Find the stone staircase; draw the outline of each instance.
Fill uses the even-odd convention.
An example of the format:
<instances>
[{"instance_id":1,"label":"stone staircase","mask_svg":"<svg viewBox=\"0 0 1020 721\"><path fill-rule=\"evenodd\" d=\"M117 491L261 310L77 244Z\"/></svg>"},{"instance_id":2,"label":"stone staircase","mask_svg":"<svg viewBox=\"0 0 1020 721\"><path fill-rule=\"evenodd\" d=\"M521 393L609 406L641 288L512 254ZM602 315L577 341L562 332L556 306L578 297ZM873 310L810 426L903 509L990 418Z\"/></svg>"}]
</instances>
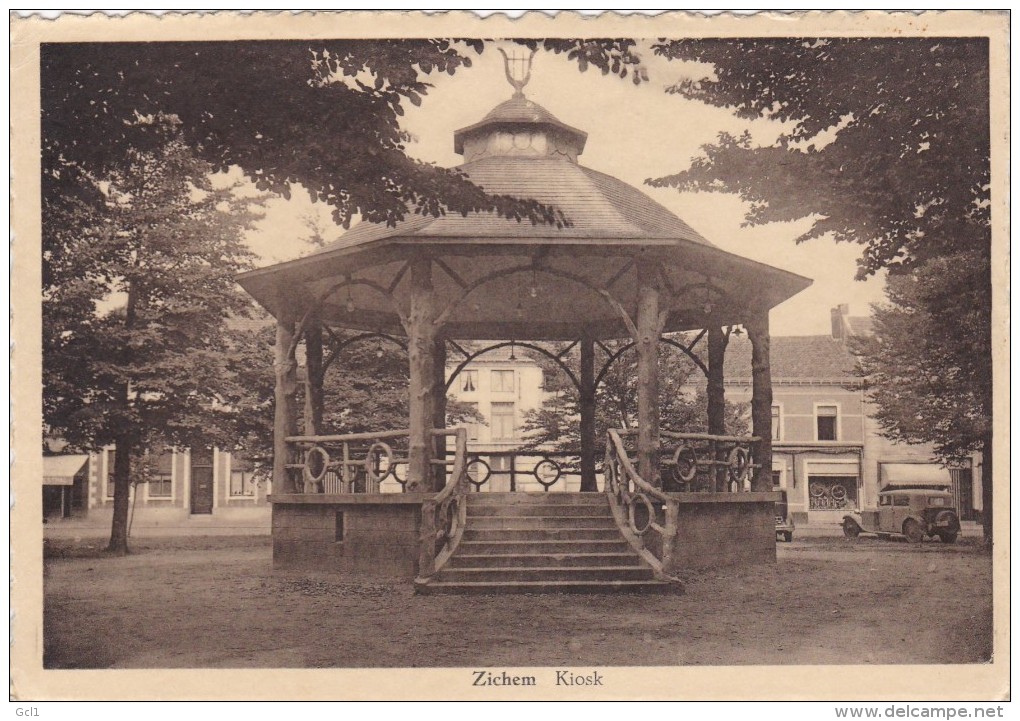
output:
<instances>
[{"instance_id":1,"label":"stone staircase","mask_svg":"<svg viewBox=\"0 0 1020 721\"><path fill-rule=\"evenodd\" d=\"M626 591L653 592L677 589L674 584L656 579L653 570L631 547L614 522L605 493L472 493L467 496L467 521L460 544L444 566L432 578L415 584L418 593L498 594L509 593L593 593Z\"/></svg>"}]
</instances>

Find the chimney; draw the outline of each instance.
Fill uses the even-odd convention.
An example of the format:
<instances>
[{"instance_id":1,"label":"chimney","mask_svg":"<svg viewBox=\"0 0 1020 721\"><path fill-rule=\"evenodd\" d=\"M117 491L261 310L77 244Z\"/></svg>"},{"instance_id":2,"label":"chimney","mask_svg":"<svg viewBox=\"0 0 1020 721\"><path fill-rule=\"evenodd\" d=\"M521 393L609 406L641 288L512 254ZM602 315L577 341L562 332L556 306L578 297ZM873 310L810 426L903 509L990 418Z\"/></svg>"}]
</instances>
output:
<instances>
[{"instance_id":1,"label":"chimney","mask_svg":"<svg viewBox=\"0 0 1020 721\"><path fill-rule=\"evenodd\" d=\"M831 327L831 332L833 340L843 341L845 337L845 327L844 318L848 315L849 311L848 304L841 304L830 309Z\"/></svg>"}]
</instances>

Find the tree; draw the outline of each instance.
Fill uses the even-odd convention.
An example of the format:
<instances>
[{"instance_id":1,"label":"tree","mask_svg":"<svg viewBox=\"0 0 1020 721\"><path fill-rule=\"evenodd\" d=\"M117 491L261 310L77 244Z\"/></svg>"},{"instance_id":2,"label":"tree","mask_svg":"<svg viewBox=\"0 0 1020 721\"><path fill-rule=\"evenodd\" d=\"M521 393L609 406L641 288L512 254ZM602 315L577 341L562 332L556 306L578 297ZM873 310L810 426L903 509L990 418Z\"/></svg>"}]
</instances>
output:
<instances>
[{"instance_id":1,"label":"tree","mask_svg":"<svg viewBox=\"0 0 1020 721\"><path fill-rule=\"evenodd\" d=\"M668 41L657 44L654 51L668 58L709 63L711 76L690 78L669 88L668 92L733 110L740 117L769 119L786 124L774 145L760 146L749 136L720 135L687 170L648 182L684 190L736 192L751 205L745 221L755 224L812 217L815 222L797 241L823 237L863 245L858 277L888 269L890 307L878 313L875 338L861 346L861 359L885 434L910 443L932 442L943 460L956 458L967 449L982 451L985 536L992 540L991 365L989 58L986 38L785 38Z\"/></svg>"},{"instance_id":2,"label":"tree","mask_svg":"<svg viewBox=\"0 0 1020 721\"><path fill-rule=\"evenodd\" d=\"M185 143L218 172L237 165L259 188L288 196L296 185L333 208L334 221L347 228L353 217L393 224L409 213L440 215L450 212L494 211L506 217L537 223L565 223L560 212L531 200L488 195L459 172L414 160L404 153L408 137L398 124L406 103L419 105L431 86L428 77L471 66L471 56L485 50L483 40L407 39L399 40L356 40L43 44L41 62L43 194L72 196L80 192L79 177L90 174L99 178L117 170L128 149L144 153L159 147L163 140L155 119L172 118L178 123ZM630 40L525 40L526 45L565 54L583 70L593 67L625 77L636 60ZM640 70L630 76L640 82Z\"/></svg>"},{"instance_id":3,"label":"tree","mask_svg":"<svg viewBox=\"0 0 1020 721\"><path fill-rule=\"evenodd\" d=\"M540 408L526 413L522 433L527 439L526 448L573 454L580 453L580 399L578 391L558 366L543 356L537 356L536 360L543 368L546 398ZM689 358L673 346L660 345L659 362L660 388L659 392L660 424L663 429L678 432L702 432L707 425L707 395L699 380L700 372ZM637 354L632 350L626 351L610 366L596 392L595 430L597 438L604 438L610 428L634 428L637 423ZM747 405L727 403L727 430L739 435L747 430ZM614 353L628 345L629 341L608 341L605 346ZM579 361L575 350L565 356L564 361L575 366ZM596 369L609 358L603 352L597 360Z\"/></svg>"},{"instance_id":4,"label":"tree","mask_svg":"<svg viewBox=\"0 0 1020 721\"><path fill-rule=\"evenodd\" d=\"M982 487L985 493L984 520L986 539L991 540L991 453L992 425L991 338L985 310L989 302L988 268L975 254L966 252L929 260L912 274L891 276L886 289L888 304L874 306L874 335L854 338L851 346L858 359L857 374L864 379L867 395L876 404L875 417L886 436L899 442L932 444L939 459L946 463L963 461L976 450L982 452Z\"/></svg>"},{"instance_id":5,"label":"tree","mask_svg":"<svg viewBox=\"0 0 1020 721\"><path fill-rule=\"evenodd\" d=\"M223 403L227 382L219 340L227 314L244 314L248 304L233 281L235 273L248 267L252 256L241 240L255 218L252 200L237 199L230 188L216 189L210 181L210 165L195 158L182 141L172 139L148 152L131 151L120 163L120 169L103 176L78 175L81 192L43 196L43 401L46 426L77 448L94 448L115 444L114 509L109 551L126 554L129 488L132 458L166 444L208 446L231 436L231 409Z\"/></svg>"}]
</instances>

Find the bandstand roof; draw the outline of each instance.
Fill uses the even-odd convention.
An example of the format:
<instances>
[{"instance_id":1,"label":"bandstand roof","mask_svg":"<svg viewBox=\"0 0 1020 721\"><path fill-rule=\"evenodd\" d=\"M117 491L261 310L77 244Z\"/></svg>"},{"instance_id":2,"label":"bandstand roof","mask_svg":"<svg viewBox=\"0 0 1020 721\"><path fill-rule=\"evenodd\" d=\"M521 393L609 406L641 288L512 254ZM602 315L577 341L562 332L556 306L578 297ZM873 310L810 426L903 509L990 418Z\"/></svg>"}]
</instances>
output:
<instances>
[{"instance_id":1,"label":"bandstand roof","mask_svg":"<svg viewBox=\"0 0 1020 721\"><path fill-rule=\"evenodd\" d=\"M509 220L488 212L437 217L413 215L394 226L362 223L325 248L305 257L240 275L239 283L276 317L284 311L300 316L304 307L333 291L320 310L323 322L341 327L404 334L395 307L408 308L408 260L424 255L434 260L432 277L438 308L449 308L444 331L454 338L572 339L584 330L599 337L623 337L629 333L618 311L605 297L607 293L632 313L636 305L638 259L654 261L663 293L661 304L671 308L664 330L670 332L704 327L709 306L726 323L740 323L749 309L771 308L808 286L810 279L718 249L668 209L625 182L576 163L587 137L531 101L517 97L498 106L482 121L457 132L455 146L469 161L459 168L488 192L532 199L559 209L570 224L562 227Z\"/></svg>"}]
</instances>

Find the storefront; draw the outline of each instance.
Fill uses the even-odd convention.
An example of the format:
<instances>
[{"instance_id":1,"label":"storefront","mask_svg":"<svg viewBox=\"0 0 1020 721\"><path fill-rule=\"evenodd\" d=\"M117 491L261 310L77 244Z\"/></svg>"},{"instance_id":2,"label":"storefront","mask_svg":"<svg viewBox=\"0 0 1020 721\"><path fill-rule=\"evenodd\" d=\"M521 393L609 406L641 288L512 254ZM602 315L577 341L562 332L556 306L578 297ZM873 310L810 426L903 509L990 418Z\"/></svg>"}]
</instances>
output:
<instances>
[{"instance_id":1,"label":"storefront","mask_svg":"<svg viewBox=\"0 0 1020 721\"><path fill-rule=\"evenodd\" d=\"M88 504L88 455L62 455L58 456L44 456L43 461L43 514L44 520L51 518L68 518L86 515Z\"/></svg>"}]
</instances>

